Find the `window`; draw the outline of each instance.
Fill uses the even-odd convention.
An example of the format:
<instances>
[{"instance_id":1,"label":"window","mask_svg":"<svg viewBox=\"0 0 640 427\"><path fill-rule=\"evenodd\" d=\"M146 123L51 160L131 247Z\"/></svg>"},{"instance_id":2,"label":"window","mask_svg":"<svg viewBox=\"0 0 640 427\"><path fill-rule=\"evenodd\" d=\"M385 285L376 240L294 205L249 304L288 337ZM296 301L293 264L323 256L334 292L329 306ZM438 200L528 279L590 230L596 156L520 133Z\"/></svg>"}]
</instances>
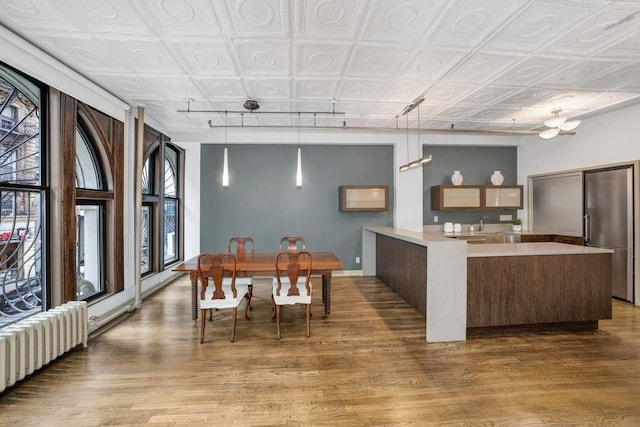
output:
<instances>
[{"instance_id":1,"label":"window","mask_svg":"<svg viewBox=\"0 0 640 427\"><path fill-rule=\"evenodd\" d=\"M105 263L109 260L106 255L105 240L106 226L105 222L106 206L112 195L107 189L98 157L91 135L85 128L87 124L84 118L79 113L76 131L76 148L75 152L76 182L76 252L75 264L76 272L75 295L78 300L87 300L105 293L106 289L105 280Z\"/></svg>"},{"instance_id":2,"label":"window","mask_svg":"<svg viewBox=\"0 0 640 427\"><path fill-rule=\"evenodd\" d=\"M164 270L182 258L181 224L181 193L182 153L180 149L170 144L165 136L149 128L145 128L145 160L142 172L141 181L143 197L142 209L141 246L141 274L147 275Z\"/></svg>"},{"instance_id":3,"label":"window","mask_svg":"<svg viewBox=\"0 0 640 427\"><path fill-rule=\"evenodd\" d=\"M41 181L43 167L41 147L41 87L15 71L0 64L0 285L0 327L42 310L45 305L45 264L42 256L44 211L46 188Z\"/></svg>"}]
</instances>

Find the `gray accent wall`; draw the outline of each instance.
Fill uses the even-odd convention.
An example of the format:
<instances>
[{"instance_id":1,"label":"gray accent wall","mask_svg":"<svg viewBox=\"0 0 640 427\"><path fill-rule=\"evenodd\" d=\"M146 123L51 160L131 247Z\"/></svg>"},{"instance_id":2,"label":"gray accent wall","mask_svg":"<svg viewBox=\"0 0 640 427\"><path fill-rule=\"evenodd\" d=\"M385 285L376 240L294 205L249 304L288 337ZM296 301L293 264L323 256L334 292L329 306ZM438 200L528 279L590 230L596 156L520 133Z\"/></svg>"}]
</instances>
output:
<instances>
[{"instance_id":1,"label":"gray accent wall","mask_svg":"<svg viewBox=\"0 0 640 427\"><path fill-rule=\"evenodd\" d=\"M297 145L229 145L228 150L230 187L222 188L223 145L205 144L201 146L201 220L200 229L201 251L219 252L226 249L228 238L235 236L250 236L254 238L257 252L276 252L281 236L295 235L304 237L308 251L333 251L345 266L345 270L361 270L361 264L356 264L355 257L362 257L362 227L366 225L393 225L393 147L386 145L302 145L303 186L297 190L295 183ZM388 185L390 189L390 210L386 212L339 212L339 185Z\"/></svg>"},{"instance_id":2,"label":"gray accent wall","mask_svg":"<svg viewBox=\"0 0 640 427\"><path fill-rule=\"evenodd\" d=\"M423 167L423 224L435 225L434 216L438 216L438 225L447 222L457 222L465 224L478 224L481 217L488 217L487 223L500 223L499 214L511 214L515 218L517 210L467 211L431 211L431 187L435 185L451 184L451 176L455 170L460 170L464 178L463 185L491 185L490 178L494 170L500 170L504 178L503 185L517 185L517 147L506 147L444 146L424 145L423 154L432 154L433 160L430 165Z\"/></svg>"}]
</instances>

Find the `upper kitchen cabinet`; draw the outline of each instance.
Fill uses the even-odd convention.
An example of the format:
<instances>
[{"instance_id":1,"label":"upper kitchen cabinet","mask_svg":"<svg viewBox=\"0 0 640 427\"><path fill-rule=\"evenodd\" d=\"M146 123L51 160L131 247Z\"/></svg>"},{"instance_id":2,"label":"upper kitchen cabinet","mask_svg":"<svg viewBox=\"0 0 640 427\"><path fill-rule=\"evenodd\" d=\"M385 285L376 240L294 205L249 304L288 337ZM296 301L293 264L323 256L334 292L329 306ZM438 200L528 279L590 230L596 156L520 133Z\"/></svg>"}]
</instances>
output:
<instances>
[{"instance_id":1,"label":"upper kitchen cabinet","mask_svg":"<svg viewBox=\"0 0 640 427\"><path fill-rule=\"evenodd\" d=\"M431 187L431 210L453 210L478 209L482 208L481 199L482 201L481 186L453 185L440 185Z\"/></svg>"},{"instance_id":2,"label":"upper kitchen cabinet","mask_svg":"<svg viewBox=\"0 0 640 427\"><path fill-rule=\"evenodd\" d=\"M523 205L523 186L519 185L515 186L473 186L440 185L431 187L431 210L475 210L510 209L522 209Z\"/></svg>"},{"instance_id":3,"label":"upper kitchen cabinet","mask_svg":"<svg viewBox=\"0 0 640 427\"><path fill-rule=\"evenodd\" d=\"M389 207L389 196L388 191L389 187L386 185L377 186L363 185L343 185L339 187L339 210L343 212L356 211L371 211L375 212L388 211Z\"/></svg>"}]
</instances>

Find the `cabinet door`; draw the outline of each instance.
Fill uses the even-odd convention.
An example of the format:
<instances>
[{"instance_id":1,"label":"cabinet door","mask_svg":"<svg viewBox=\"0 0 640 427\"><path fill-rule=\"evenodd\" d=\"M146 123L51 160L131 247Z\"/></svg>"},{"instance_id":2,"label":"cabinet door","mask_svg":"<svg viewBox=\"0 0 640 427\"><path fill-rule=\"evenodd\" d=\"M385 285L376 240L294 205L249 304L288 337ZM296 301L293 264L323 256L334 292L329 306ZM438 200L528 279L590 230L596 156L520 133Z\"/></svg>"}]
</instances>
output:
<instances>
[{"instance_id":1,"label":"cabinet door","mask_svg":"<svg viewBox=\"0 0 640 427\"><path fill-rule=\"evenodd\" d=\"M485 187L485 206L488 208L499 208L522 209L523 205L523 201L522 186L495 186L493 187Z\"/></svg>"},{"instance_id":2,"label":"cabinet door","mask_svg":"<svg viewBox=\"0 0 640 427\"><path fill-rule=\"evenodd\" d=\"M437 210L452 210L477 209L481 207L481 192L479 186L434 186L432 189L432 209Z\"/></svg>"}]
</instances>

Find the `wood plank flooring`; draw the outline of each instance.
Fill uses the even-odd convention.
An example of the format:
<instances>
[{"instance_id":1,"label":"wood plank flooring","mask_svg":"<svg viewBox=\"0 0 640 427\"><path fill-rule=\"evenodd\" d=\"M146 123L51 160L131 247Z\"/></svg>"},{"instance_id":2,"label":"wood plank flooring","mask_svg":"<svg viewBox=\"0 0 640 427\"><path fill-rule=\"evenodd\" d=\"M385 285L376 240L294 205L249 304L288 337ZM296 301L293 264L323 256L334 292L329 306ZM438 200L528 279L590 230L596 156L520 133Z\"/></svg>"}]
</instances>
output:
<instances>
[{"instance_id":1,"label":"wood plank flooring","mask_svg":"<svg viewBox=\"0 0 640 427\"><path fill-rule=\"evenodd\" d=\"M146 300L140 310L90 341L89 348L75 350L0 395L0 425L47 426L142 425L168 426L189 425L301 425L308 426L407 425L565 425L640 426L640 311L634 306L615 301L612 320L601 321L599 331L565 332L503 331L507 335L480 334L458 343L426 344L424 318L374 277L337 277L333 279L332 317L323 319L317 279L310 338L305 337L304 314L302 307L284 307L281 341L277 341L269 297L269 285L257 284L250 322L239 316L235 343L230 343L229 311L214 313L214 323L208 322L204 344L199 344L197 325L190 318L189 279L181 278Z\"/></svg>"}]
</instances>

